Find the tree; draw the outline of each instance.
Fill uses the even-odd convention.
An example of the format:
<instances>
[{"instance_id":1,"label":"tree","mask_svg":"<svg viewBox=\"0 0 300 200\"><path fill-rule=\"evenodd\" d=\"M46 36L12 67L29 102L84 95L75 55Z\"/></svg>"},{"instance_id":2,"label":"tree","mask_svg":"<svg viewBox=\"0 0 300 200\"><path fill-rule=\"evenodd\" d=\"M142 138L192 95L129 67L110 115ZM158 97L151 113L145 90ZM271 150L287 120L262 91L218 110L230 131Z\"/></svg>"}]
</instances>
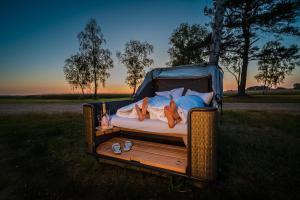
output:
<instances>
[{"instance_id":1,"label":"tree","mask_svg":"<svg viewBox=\"0 0 300 200\"><path fill-rule=\"evenodd\" d=\"M188 23L183 23L177 28L176 28L169 39L169 43L171 46L168 51L170 56L170 60L167 64L172 66L190 64L199 63L204 62L207 57L209 53L209 49L210 39L211 35L207 28L198 24L189 25Z\"/></svg>"},{"instance_id":2,"label":"tree","mask_svg":"<svg viewBox=\"0 0 300 200\"><path fill-rule=\"evenodd\" d=\"M148 55L153 52L153 45L150 44L146 42L142 43L139 41L135 40L131 40L125 44L125 48L123 53L119 52L117 52L117 56L121 63L123 63L127 68L127 72L126 83L130 86L128 87L133 88L133 95L135 92L137 87L141 82L145 74L145 72L144 68L149 66L153 64L153 59L149 58Z\"/></svg>"},{"instance_id":3,"label":"tree","mask_svg":"<svg viewBox=\"0 0 300 200\"><path fill-rule=\"evenodd\" d=\"M272 33L276 36L286 34L300 36L299 27L295 26L296 19L299 14L300 3L296 0L284 0L286 1L278 0L229 0L231 1L225 1L224 25L226 34L231 37L231 41L239 45L230 45L226 47L226 51L239 56L242 60L240 75L240 80L238 90L238 95L242 96L245 95L246 80L249 61L256 59L256 55L259 49L255 44L259 39L259 33Z\"/></svg>"},{"instance_id":4,"label":"tree","mask_svg":"<svg viewBox=\"0 0 300 200\"><path fill-rule=\"evenodd\" d=\"M105 87L106 79L110 77L109 69L113 68L113 61L111 57L111 53L108 49L104 49L102 46L106 42L100 28L97 24L96 19L91 19L87 25L86 25L85 29L78 34L78 38L80 43L80 51L84 56L88 63L89 68L91 72L91 79L94 84L94 98L97 98L98 82L100 82L104 88Z\"/></svg>"},{"instance_id":5,"label":"tree","mask_svg":"<svg viewBox=\"0 0 300 200\"><path fill-rule=\"evenodd\" d=\"M287 48L281 45L280 41L271 41L266 43L262 49L261 53L259 55L259 59L258 66L259 73L255 77L258 82L262 82L265 86L270 87L274 87L276 88L278 84L283 83L286 76L291 74L292 71L295 67L300 65L300 54L298 54L299 49L296 45L292 45Z\"/></svg>"},{"instance_id":6,"label":"tree","mask_svg":"<svg viewBox=\"0 0 300 200\"><path fill-rule=\"evenodd\" d=\"M79 87L81 88L82 94L83 96L84 94L84 89L88 88L91 81L90 80L90 74L87 63L82 55L78 54L74 54L76 55L73 55L69 58L65 60L64 72L66 80L67 80L72 87L76 89Z\"/></svg>"},{"instance_id":7,"label":"tree","mask_svg":"<svg viewBox=\"0 0 300 200\"><path fill-rule=\"evenodd\" d=\"M214 9L208 9L206 6L204 11L206 15L214 15L212 24L211 22L212 29L212 33L210 46L209 59L209 63L218 65L220 55L221 51L222 30L223 28L223 21L225 9L225 0L215 0L214 3Z\"/></svg>"},{"instance_id":8,"label":"tree","mask_svg":"<svg viewBox=\"0 0 300 200\"><path fill-rule=\"evenodd\" d=\"M299 90L300 88L300 83L295 83L293 86L293 87L295 90Z\"/></svg>"},{"instance_id":9,"label":"tree","mask_svg":"<svg viewBox=\"0 0 300 200\"><path fill-rule=\"evenodd\" d=\"M224 53L220 61L221 65L226 69L223 71L226 71L230 73L234 78L238 87L239 87L241 77L241 73L242 59L238 56L234 54L228 53Z\"/></svg>"}]
</instances>

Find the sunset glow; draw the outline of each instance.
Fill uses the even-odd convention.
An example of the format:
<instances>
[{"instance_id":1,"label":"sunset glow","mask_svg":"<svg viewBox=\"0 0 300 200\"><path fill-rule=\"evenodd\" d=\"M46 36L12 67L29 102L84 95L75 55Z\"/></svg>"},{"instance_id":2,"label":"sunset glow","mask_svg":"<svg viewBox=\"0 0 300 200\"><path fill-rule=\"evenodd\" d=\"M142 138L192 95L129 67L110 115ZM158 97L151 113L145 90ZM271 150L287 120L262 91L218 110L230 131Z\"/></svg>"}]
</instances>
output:
<instances>
[{"instance_id":1,"label":"sunset glow","mask_svg":"<svg viewBox=\"0 0 300 200\"><path fill-rule=\"evenodd\" d=\"M126 67L119 63L115 55L117 51L123 50L125 42L134 39L151 43L154 47L154 52L151 56L154 60L154 65L150 68L165 67L169 59L168 51L169 45L169 38L173 30L182 22L204 24L209 22L209 18L204 16L203 11L204 7L210 4L205 1L182 1L178 0L172 1L125 1L82 1L50 1L46 2L26 1L21 1L17 3L13 1L0 2L0 11L1 15L0 22L0 95L11 95L67 93L78 93L80 90L73 90L65 80L63 72L64 60L72 54L78 51L78 43L77 36L91 17L95 18L100 26L106 40L105 48L111 49L114 66L105 88L100 87L99 93L130 93L133 91L125 84L126 72ZM291 76L287 77L285 83L279 86L291 88L295 82L300 82L300 69L296 69ZM229 73L225 73L224 82L224 90L236 90L237 86L233 78ZM259 85L253 77L256 73L256 64L252 63L248 70L247 86ZM286 37L285 44L299 44L299 41ZM268 36L262 36L259 42L267 41ZM93 92L87 89L87 93Z\"/></svg>"}]
</instances>

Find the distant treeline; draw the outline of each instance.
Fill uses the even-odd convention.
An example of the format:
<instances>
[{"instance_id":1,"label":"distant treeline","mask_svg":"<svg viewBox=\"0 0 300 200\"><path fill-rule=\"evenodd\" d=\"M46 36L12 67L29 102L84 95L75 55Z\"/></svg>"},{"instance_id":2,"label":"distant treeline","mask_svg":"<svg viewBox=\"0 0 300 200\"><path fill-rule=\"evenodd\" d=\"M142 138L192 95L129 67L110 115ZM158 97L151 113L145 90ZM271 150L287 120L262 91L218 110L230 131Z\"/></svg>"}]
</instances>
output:
<instances>
[{"instance_id":1,"label":"distant treeline","mask_svg":"<svg viewBox=\"0 0 300 200\"><path fill-rule=\"evenodd\" d=\"M85 94L83 97L82 94L46 94L44 95L28 95L24 96L12 95L5 95L1 96L0 94L0 99L58 99L66 100L85 99L90 99L94 98L94 94ZM131 94L100 94L96 96L100 99L101 98L124 98L131 97Z\"/></svg>"},{"instance_id":2,"label":"distant treeline","mask_svg":"<svg viewBox=\"0 0 300 200\"><path fill-rule=\"evenodd\" d=\"M246 90L246 94L250 96L246 96L248 97L254 95L261 95L265 96L274 95L289 95L287 96L294 95L300 95L300 90L290 89L271 89L267 91L262 89L263 90ZM236 96L237 92L236 90L226 90L228 91L224 91L224 96Z\"/></svg>"}]
</instances>

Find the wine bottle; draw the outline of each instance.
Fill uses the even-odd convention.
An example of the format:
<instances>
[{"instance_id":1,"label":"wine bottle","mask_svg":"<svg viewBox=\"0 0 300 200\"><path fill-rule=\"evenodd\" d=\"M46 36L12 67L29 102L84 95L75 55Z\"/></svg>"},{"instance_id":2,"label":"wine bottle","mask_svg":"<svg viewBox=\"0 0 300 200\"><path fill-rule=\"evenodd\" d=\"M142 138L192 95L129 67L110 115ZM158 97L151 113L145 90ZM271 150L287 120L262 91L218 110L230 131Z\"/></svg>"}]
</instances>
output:
<instances>
[{"instance_id":1,"label":"wine bottle","mask_svg":"<svg viewBox=\"0 0 300 200\"><path fill-rule=\"evenodd\" d=\"M106 109L106 105L103 101L102 105L102 109L101 124L101 129L105 129L109 128L108 117L107 111Z\"/></svg>"}]
</instances>

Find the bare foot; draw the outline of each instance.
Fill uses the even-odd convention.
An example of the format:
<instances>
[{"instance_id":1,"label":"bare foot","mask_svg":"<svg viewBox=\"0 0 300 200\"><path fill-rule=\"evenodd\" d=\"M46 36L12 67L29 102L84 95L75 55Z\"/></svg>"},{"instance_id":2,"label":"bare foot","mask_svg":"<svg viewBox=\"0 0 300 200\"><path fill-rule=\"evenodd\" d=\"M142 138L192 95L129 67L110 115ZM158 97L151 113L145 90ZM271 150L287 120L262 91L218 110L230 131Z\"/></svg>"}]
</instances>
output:
<instances>
[{"instance_id":1,"label":"bare foot","mask_svg":"<svg viewBox=\"0 0 300 200\"><path fill-rule=\"evenodd\" d=\"M139 121L143 121L145 118L137 104L135 104L135 108L138 115L138 119Z\"/></svg>"},{"instance_id":2,"label":"bare foot","mask_svg":"<svg viewBox=\"0 0 300 200\"><path fill-rule=\"evenodd\" d=\"M164 113L168 121L168 124L170 128L173 128L175 125L175 121L171 112L169 106L165 106L164 109Z\"/></svg>"},{"instance_id":3,"label":"bare foot","mask_svg":"<svg viewBox=\"0 0 300 200\"><path fill-rule=\"evenodd\" d=\"M142 113L145 117L147 113L148 101L149 101L148 97L146 97L143 99L142 108Z\"/></svg>"},{"instance_id":4,"label":"bare foot","mask_svg":"<svg viewBox=\"0 0 300 200\"><path fill-rule=\"evenodd\" d=\"M179 121L180 121L180 117L177 111L177 107L175 102L172 100L170 102L169 108L170 106L170 110L172 114L174 119L176 122Z\"/></svg>"}]
</instances>

